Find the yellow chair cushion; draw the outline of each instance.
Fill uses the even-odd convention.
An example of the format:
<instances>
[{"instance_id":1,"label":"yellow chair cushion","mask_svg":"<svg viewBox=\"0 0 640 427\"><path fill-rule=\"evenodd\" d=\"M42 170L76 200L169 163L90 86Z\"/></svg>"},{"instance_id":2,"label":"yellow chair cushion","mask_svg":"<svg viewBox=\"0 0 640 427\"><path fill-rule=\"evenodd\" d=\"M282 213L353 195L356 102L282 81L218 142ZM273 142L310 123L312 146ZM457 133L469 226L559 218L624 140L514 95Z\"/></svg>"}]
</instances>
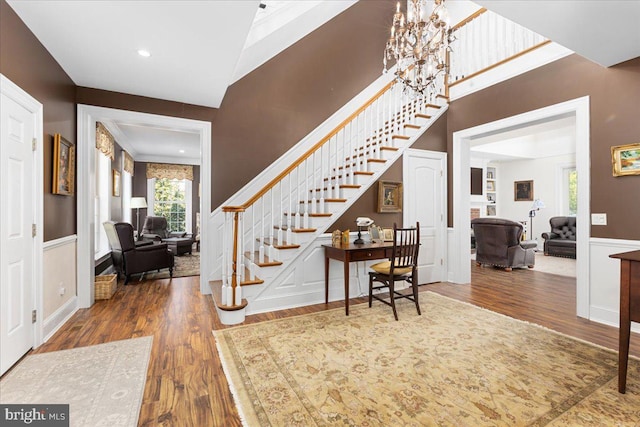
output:
<instances>
[{"instance_id":1,"label":"yellow chair cushion","mask_svg":"<svg viewBox=\"0 0 640 427\"><path fill-rule=\"evenodd\" d=\"M370 268L376 272L382 274L390 274L391 261L384 261L371 265ZM411 272L413 267L405 267L403 268L394 268L394 275L403 275Z\"/></svg>"}]
</instances>

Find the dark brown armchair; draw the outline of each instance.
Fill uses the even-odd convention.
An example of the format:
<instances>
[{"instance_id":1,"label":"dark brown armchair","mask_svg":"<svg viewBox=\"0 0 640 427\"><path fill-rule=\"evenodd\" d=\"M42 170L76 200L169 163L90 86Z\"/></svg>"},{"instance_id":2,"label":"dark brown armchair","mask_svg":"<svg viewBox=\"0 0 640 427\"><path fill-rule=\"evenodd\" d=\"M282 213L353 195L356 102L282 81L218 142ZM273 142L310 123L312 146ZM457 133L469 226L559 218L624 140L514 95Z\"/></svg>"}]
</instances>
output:
<instances>
[{"instance_id":1,"label":"dark brown armchair","mask_svg":"<svg viewBox=\"0 0 640 427\"><path fill-rule=\"evenodd\" d=\"M564 216L550 217L550 225L551 231L543 233L542 236L544 239L544 254L561 257L576 258L576 239L577 223L576 217Z\"/></svg>"},{"instance_id":2,"label":"dark brown armchair","mask_svg":"<svg viewBox=\"0 0 640 427\"><path fill-rule=\"evenodd\" d=\"M521 241L523 230L523 225L517 222L506 219L496 218L488 218L484 217L473 219L471 222L476 242L476 265L491 265L500 267L504 267L506 271L511 271L513 267L525 267L533 268L535 264L535 249L538 243L534 241Z\"/></svg>"},{"instance_id":3,"label":"dark brown armchair","mask_svg":"<svg viewBox=\"0 0 640 427\"><path fill-rule=\"evenodd\" d=\"M119 278L122 273L125 277L125 285L127 284L131 275L164 268L168 268L170 273L170 277L172 277L174 264L174 254L168 249L167 244L136 244L133 237L133 225L122 222L117 223L110 221L103 224L111 247L112 260Z\"/></svg>"},{"instance_id":4,"label":"dark brown armchair","mask_svg":"<svg viewBox=\"0 0 640 427\"><path fill-rule=\"evenodd\" d=\"M147 216L144 223L141 235L141 240L146 241L162 242L167 244L170 250L176 255L181 255L185 253L192 253L192 248L194 241L192 235L185 232L169 232L166 218L161 216Z\"/></svg>"}]
</instances>

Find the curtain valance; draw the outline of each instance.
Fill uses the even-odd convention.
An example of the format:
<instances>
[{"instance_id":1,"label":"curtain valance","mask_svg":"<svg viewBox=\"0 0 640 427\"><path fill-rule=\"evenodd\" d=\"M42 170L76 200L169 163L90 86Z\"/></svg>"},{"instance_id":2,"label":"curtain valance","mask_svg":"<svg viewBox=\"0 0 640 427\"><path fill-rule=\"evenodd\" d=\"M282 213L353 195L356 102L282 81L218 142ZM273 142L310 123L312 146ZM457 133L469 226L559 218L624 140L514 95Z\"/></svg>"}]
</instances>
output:
<instances>
[{"instance_id":1,"label":"curtain valance","mask_svg":"<svg viewBox=\"0 0 640 427\"><path fill-rule=\"evenodd\" d=\"M114 150L115 140L114 138L102 123L96 121L96 148L112 160L114 160Z\"/></svg>"},{"instance_id":2,"label":"curtain valance","mask_svg":"<svg viewBox=\"0 0 640 427\"><path fill-rule=\"evenodd\" d=\"M147 178L149 179L153 178L160 179L174 179L181 180L185 179L193 181L193 166L189 165L166 164L154 163L147 163Z\"/></svg>"},{"instance_id":3,"label":"curtain valance","mask_svg":"<svg viewBox=\"0 0 640 427\"><path fill-rule=\"evenodd\" d=\"M134 174L134 160L131 155L127 152L123 150L123 157L124 159L123 164L123 170L133 176Z\"/></svg>"}]
</instances>

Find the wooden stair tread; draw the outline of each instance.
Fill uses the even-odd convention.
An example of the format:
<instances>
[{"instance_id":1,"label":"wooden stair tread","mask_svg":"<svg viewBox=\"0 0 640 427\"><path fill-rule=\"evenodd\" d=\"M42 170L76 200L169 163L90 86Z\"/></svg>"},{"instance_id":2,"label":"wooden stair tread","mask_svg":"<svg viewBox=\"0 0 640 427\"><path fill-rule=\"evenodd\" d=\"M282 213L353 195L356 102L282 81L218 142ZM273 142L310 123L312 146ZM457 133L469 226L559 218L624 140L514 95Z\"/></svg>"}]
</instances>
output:
<instances>
[{"instance_id":1,"label":"wooden stair tread","mask_svg":"<svg viewBox=\"0 0 640 427\"><path fill-rule=\"evenodd\" d=\"M400 149L397 147L385 146L381 146L380 149L382 150L393 151L397 151Z\"/></svg>"},{"instance_id":2,"label":"wooden stair tread","mask_svg":"<svg viewBox=\"0 0 640 427\"><path fill-rule=\"evenodd\" d=\"M392 139L398 139L409 140L410 138L409 136L401 135L394 135L393 134Z\"/></svg>"},{"instance_id":3,"label":"wooden stair tread","mask_svg":"<svg viewBox=\"0 0 640 427\"><path fill-rule=\"evenodd\" d=\"M415 124L407 123L403 125L405 128L420 129L421 126Z\"/></svg>"},{"instance_id":4,"label":"wooden stair tread","mask_svg":"<svg viewBox=\"0 0 640 427\"><path fill-rule=\"evenodd\" d=\"M212 297L217 308L224 311L237 311L242 309L246 307L248 303L246 299L242 299L240 305L221 305L222 283L221 279L214 281L208 282L212 292Z\"/></svg>"},{"instance_id":5,"label":"wooden stair tread","mask_svg":"<svg viewBox=\"0 0 640 427\"><path fill-rule=\"evenodd\" d=\"M291 231L295 233L311 233L317 231L317 229L313 228L292 228ZM275 229L281 229L285 232L288 228L288 226L284 225L282 226L274 226ZM307 214L310 216L311 214L312 213Z\"/></svg>"},{"instance_id":6,"label":"wooden stair tread","mask_svg":"<svg viewBox=\"0 0 640 427\"><path fill-rule=\"evenodd\" d=\"M245 256L253 262L260 267L278 266L284 264L280 261L274 260L270 260L268 256L264 255L264 262L260 263L259 260L259 251L256 251L252 254L255 256L251 257L251 252L245 252Z\"/></svg>"},{"instance_id":7,"label":"wooden stair tread","mask_svg":"<svg viewBox=\"0 0 640 427\"><path fill-rule=\"evenodd\" d=\"M357 189L361 187L361 185L353 184L342 184L338 187L343 188L350 188Z\"/></svg>"},{"instance_id":8,"label":"wooden stair tread","mask_svg":"<svg viewBox=\"0 0 640 427\"><path fill-rule=\"evenodd\" d=\"M327 197L325 197L324 202L327 203L342 203L347 201L347 199L334 199ZM307 203L313 203L313 200L308 200L305 202L304 200L300 200L301 205L302 204ZM316 203L320 203L320 199L316 199Z\"/></svg>"},{"instance_id":9,"label":"wooden stair tread","mask_svg":"<svg viewBox=\"0 0 640 427\"><path fill-rule=\"evenodd\" d=\"M277 249L296 249L300 247L300 245L296 244L291 244L284 241L282 243L278 243L278 241L275 237L272 242L270 238L265 238L264 240L264 244L267 245L272 246Z\"/></svg>"},{"instance_id":10,"label":"wooden stair tread","mask_svg":"<svg viewBox=\"0 0 640 427\"><path fill-rule=\"evenodd\" d=\"M378 163L384 163L387 161L383 159L367 159L367 162Z\"/></svg>"},{"instance_id":11,"label":"wooden stair tread","mask_svg":"<svg viewBox=\"0 0 640 427\"><path fill-rule=\"evenodd\" d=\"M368 171L356 171L355 170L354 175L362 175L369 176L374 175L374 172Z\"/></svg>"},{"instance_id":12,"label":"wooden stair tread","mask_svg":"<svg viewBox=\"0 0 640 427\"><path fill-rule=\"evenodd\" d=\"M414 116L418 118L430 119L432 116L426 114L420 113L418 113Z\"/></svg>"}]
</instances>

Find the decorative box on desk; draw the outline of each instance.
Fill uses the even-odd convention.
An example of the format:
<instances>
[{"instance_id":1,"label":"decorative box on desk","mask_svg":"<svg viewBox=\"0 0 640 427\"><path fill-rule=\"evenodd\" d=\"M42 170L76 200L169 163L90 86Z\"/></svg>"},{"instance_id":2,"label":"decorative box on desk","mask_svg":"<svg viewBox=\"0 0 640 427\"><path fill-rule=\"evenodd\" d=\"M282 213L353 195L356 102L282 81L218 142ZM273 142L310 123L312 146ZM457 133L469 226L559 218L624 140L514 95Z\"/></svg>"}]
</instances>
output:
<instances>
[{"instance_id":1,"label":"decorative box on desk","mask_svg":"<svg viewBox=\"0 0 640 427\"><path fill-rule=\"evenodd\" d=\"M97 300L110 299L117 289L117 274L110 274L108 275L103 275L95 276L95 299Z\"/></svg>"}]
</instances>

